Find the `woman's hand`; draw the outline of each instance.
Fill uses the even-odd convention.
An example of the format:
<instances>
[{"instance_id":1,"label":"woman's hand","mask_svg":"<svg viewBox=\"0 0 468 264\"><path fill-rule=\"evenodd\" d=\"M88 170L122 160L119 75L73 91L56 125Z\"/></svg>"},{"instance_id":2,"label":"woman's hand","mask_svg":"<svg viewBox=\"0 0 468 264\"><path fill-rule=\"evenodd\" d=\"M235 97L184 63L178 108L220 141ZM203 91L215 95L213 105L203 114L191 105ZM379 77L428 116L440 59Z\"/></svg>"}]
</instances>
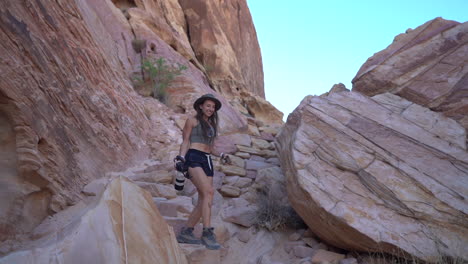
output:
<instances>
[{"instance_id":1,"label":"woman's hand","mask_svg":"<svg viewBox=\"0 0 468 264\"><path fill-rule=\"evenodd\" d=\"M222 153L221 152L220 159L222 164L229 164L229 166L232 162L228 154Z\"/></svg>"}]
</instances>

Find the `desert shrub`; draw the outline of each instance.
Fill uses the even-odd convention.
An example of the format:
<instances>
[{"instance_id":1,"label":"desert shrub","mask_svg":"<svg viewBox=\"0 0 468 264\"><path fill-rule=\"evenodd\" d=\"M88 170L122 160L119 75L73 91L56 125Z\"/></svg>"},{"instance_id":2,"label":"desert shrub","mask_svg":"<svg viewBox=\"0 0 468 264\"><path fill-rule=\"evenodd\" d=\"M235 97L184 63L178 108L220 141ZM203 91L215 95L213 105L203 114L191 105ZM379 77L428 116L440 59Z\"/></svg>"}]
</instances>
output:
<instances>
[{"instance_id":1,"label":"desert shrub","mask_svg":"<svg viewBox=\"0 0 468 264\"><path fill-rule=\"evenodd\" d=\"M399 249L396 249L389 253L379 250L375 252L360 252L362 253L353 252L358 255L355 256L359 263L382 264L425 264L429 263L438 264L463 264L468 263L460 258L454 258L441 254L437 256L430 262L426 262Z\"/></svg>"},{"instance_id":2,"label":"desert shrub","mask_svg":"<svg viewBox=\"0 0 468 264\"><path fill-rule=\"evenodd\" d=\"M168 64L164 58L158 58L156 59L144 59L141 66L142 72L142 78L134 77L134 83L139 89L149 87L151 92L150 93L153 97L166 104L167 98L167 88L176 77L182 74L183 71L187 69L187 66L179 64L176 66Z\"/></svg>"},{"instance_id":3,"label":"desert shrub","mask_svg":"<svg viewBox=\"0 0 468 264\"><path fill-rule=\"evenodd\" d=\"M306 225L299 215L295 211L284 196L285 192L280 185L275 185L271 186L264 186L257 188L257 206L258 208L254 226L257 228L264 228L270 231L280 230L288 227L289 228L297 229L306 228Z\"/></svg>"}]
</instances>

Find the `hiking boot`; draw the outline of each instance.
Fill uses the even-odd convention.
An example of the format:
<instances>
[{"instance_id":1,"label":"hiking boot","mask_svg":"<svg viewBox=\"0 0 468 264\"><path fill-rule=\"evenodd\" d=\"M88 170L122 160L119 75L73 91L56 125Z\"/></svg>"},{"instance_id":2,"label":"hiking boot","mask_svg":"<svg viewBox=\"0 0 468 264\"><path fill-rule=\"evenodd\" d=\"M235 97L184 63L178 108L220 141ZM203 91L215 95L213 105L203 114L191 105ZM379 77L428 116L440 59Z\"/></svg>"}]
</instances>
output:
<instances>
[{"instance_id":1,"label":"hiking boot","mask_svg":"<svg viewBox=\"0 0 468 264\"><path fill-rule=\"evenodd\" d=\"M202 244L206 246L207 249L216 250L220 249L220 247L221 247L219 243L217 243L216 238L214 233L214 229L213 227L205 228L204 226L201 240Z\"/></svg>"},{"instance_id":2,"label":"hiking boot","mask_svg":"<svg viewBox=\"0 0 468 264\"><path fill-rule=\"evenodd\" d=\"M176 237L178 242L180 243L193 244L201 244L201 243L200 239L196 238L193 233L194 229L194 228L187 227L183 227L181 230L181 231L177 237Z\"/></svg>"}]
</instances>

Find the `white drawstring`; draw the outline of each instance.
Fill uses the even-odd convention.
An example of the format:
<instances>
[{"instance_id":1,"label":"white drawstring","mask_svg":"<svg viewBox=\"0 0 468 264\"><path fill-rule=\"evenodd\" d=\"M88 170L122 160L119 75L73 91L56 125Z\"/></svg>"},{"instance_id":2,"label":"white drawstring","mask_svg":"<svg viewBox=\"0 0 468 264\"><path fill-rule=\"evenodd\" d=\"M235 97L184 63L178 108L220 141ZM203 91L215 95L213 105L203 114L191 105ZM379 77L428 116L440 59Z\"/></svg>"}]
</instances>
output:
<instances>
[{"instance_id":1,"label":"white drawstring","mask_svg":"<svg viewBox=\"0 0 468 264\"><path fill-rule=\"evenodd\" d=\"M212 170L211 159L210 158L210 154L205 154L207 158L208 162L208 163L210 170Z\"/></svg>"}]
</instances>

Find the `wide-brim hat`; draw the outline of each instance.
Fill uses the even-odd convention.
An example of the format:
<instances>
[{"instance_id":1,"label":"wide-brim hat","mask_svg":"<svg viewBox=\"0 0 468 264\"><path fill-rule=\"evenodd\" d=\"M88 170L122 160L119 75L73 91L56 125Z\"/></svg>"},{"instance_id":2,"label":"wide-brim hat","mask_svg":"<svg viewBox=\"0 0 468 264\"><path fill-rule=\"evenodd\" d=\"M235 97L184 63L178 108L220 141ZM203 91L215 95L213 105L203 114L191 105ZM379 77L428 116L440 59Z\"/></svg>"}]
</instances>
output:
<instances>
[{"instance_id":1,"label":"wide-brim hat","mask_svg":"<svg viewBox=\"0 0 468 264\"><path fill-rule=\"evenodd\" d=\"M194 102L193 106L196 111L199 107L199 105L203 104L206 100L210 100L214 102L215 102L215 110L217 111L221 108L222 104L213 94L206 94L200 97Z\"/></svg>"}]
</instances>

